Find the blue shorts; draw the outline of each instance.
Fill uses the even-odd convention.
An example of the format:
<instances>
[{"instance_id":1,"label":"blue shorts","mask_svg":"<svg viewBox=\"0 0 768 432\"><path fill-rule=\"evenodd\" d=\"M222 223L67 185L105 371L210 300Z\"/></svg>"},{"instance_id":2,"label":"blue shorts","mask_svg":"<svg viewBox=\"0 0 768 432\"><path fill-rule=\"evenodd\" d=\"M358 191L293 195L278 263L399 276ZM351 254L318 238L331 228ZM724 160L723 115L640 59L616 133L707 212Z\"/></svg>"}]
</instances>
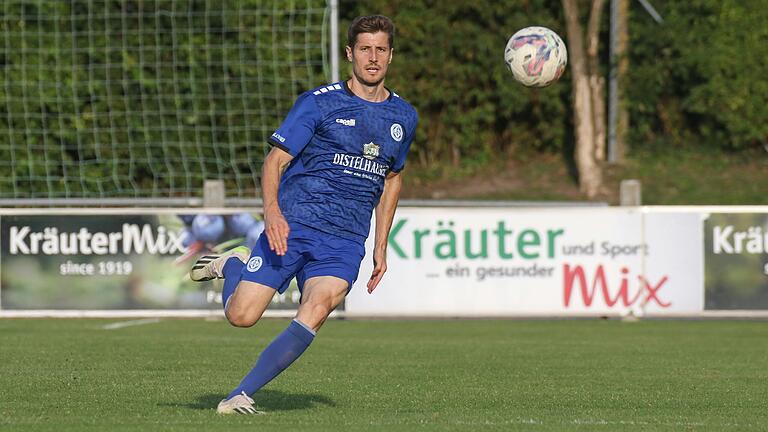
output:
<instances>
[{"instance_id":1,"label":"blue shorts","mask_svg":"<svg viewBox=\"0 0 768 432\"><path fill-rule=\"evenodd\" d=\"M254 282L274 288L280 293L284 293L293 278L297 278L299 290L303 290L304 283L310 278L320 276L333 276L348 281L348 292L357 278L361 262L365 254L365 247L363 243L328 234L299 224L292 223L287 243L288 247L285 255L279 256L271 250L265 233L261 234L242 272L242 280Z\"/></svg>"}]
</instances>

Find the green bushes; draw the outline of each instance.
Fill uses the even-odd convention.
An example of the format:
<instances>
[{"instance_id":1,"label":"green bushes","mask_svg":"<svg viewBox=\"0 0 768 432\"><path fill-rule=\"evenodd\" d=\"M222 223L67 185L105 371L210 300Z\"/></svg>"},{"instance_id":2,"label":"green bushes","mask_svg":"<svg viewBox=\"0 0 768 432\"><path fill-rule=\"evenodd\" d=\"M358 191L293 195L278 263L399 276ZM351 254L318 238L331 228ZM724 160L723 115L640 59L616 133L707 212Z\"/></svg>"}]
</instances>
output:
<instances>
[{"instance_id":1,"label":"green bushes","mask_svg":"<svg viewBox=\"0 0 768 432\"><path fill-rule=\"evenodd\" d=\"M325 0L298 2L246 0L207 1L203 0L90 0L57 1L7 0L0 5L0 198L200 196L204 179L224 179L232 196L252 197L268 137L275 129L298 93L326 81L323 68Z\"/></svg>"},{"instance_id":2,"label":"green bushes","mask_svg":"<svg viewBox=\"0 0 768 432\"><path fill-rule=\"evenodd\" d=\"M632 144L639 147L648 142L660 141L676 145L698 145L736 149L755 146L768 140L768 43L768 10L762 0L697 0L686 2L662 2L665 23L659 25L648 18L641 9L635 7L631 20L631 80L628 87L628 106L631 111L633 131Z\"/></svg>"},{"instance_id":3,"label":"green bushes","mask_svg":"<svg viewBox=\"0 0 768 432\"><path fill-rule=\"evenodd\" d=\"M530 25L545 25L565 36L560 2L537 0L497 1L491 0L453 1L415 0L403 1L374 0L363 2L341 2L345 23L358 14L383 13L392 17L399 29L392 76L388 83L418 108L422 120L419 139L413 157L422 164L459 162L458 166L473 166L522 148L561 152L571 140L570 76L568 72L552 87L540 90L526 89L514 83L503 61L503 51L507 38L520 28ZM688 2L661 2L656 5L664 18L664 24L658 24L634 1L630 8L630 76L626 88L631 120L630 147L638 148L657 142L679 145L704 145L714 148L740 148L753 146L768 140L768 42L768 10L760 0L696 0ZM602 27L602 50L607 70L608 16L607 7Z\"/></svg>"},{"instance_id":4,"label":"green bushes","mask_svg":"<svg viewBox=\"0 0 768 432\"><path fill-rule=\"evenodd\" d=\"M297 93L328 80L320 36L310 42L308 34L322 35L324 0L313 1L313 14L303 12L306 2L253 0L55 1L7 0L0 9L0 197L97 196L169 196L198 194L203 178L223 178L239 196L251 196L264 150L263 139L278 125ZM380 12L393 18L398 28L394 63L387 84L419 109L421 122L410 163L422 167L421 173L473 172L523 150L568 154L572 143L571 85L568 71L556 85L536 91L516 84L503 62L503 49L510 34L527 25L545 25L565 36L560 1L547 0L376 0L362 1L340 0L342 43L352 17ZM737 150L765 144L768 139L768 25L768 11L761 0L694 0L656 4L665 21L658 25L633 1L630 19L630 72L625 99L631 118L630 147L636 149L655 144ZM607 67L608 13L604 14L602 48ZM350 73L342 55L342 78Z\"/></svg>"},{"instance_id":5,"label":"green bushes","mask_svg":"<svg viewBox=\"0 0 768 432\"><path fill-rule=\"evenodd\" d=\"M529 90L515 83L503 60L503 52L508 38L518 29L534 23L550 27L562 33L560 4L549 1L503 2L488 0L465 2L416 0L412 1L381 1L342 2L343 19L340 27L345 28L355 15L380 13L390 16L396 23L395 55L387 85L417 107L420 115L420 125L416 144L411 155L412 161L426 167L448 163L455 169L474 169L521 147L550 151L558 151L569 136L568 78L563 79L564 84L540 90Z\"/></svg>"}]
</instances>

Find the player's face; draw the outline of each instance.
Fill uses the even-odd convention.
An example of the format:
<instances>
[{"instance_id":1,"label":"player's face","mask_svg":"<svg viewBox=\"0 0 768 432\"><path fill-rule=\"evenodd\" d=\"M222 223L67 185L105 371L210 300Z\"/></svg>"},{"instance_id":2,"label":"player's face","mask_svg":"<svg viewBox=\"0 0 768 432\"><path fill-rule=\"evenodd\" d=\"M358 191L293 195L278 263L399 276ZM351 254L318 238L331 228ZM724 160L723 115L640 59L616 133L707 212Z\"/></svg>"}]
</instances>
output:
<instances>
[{"instance_id":1,"label":"player's face","mask_svg":"<svg viewBox=\"0 0 768 432\"><path fill-rule=\"evenodd\" d=\"M363 84L369 86L376 86L384 80L387 72L388 66L392 59L392 55L393 51L389 45L389 37L387 33L383 32L378 32L374 33L361 33L357 35L357 39L354 47L346 46L347 59L353 63L353 72L356 78Z\"/></svg>"}]
</instances>

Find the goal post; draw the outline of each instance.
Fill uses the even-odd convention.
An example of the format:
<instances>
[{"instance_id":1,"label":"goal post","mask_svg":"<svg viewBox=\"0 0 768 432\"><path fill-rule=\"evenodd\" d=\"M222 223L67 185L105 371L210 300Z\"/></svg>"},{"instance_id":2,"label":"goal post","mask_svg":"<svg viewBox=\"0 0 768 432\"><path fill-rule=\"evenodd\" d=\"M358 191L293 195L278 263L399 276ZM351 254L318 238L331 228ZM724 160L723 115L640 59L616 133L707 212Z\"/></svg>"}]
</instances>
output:
<instances>
[{"instance_id":1,"label":"goal post","mask_svg":"<svg viewBox=\"0 0 768 432\"><path fill-rule=\"evenodd\" d=\"M81 0L4 0L0 6L0 126L0 199L137 198L201 197L205 179L224 180L229 198L253 198L268 138L299 93L331 80L328 54L329 4L324 0Z\"/></svg>"}]
</instances>

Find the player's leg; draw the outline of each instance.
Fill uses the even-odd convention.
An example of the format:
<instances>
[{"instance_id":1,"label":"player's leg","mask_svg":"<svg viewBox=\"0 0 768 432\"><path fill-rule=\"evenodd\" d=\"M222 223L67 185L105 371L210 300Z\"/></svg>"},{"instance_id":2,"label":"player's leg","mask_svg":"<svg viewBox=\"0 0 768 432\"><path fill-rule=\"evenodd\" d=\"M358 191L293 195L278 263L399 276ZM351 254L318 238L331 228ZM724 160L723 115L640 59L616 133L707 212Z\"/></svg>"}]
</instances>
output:
<instances>
[{"instance_id":1,"label":"player's leg","mask_svg":"<svg viewBox=\"0 0 768 432\"><path fill-rule=\"evenodd\" d=\"M224 286L222 292L222 302L224 306L225 316L232 325L240 327L249 327L255 324L261 317L275 293L275 289L265 285L242 279L244 269L249 256L245 248L237 248L220 255L209 255L201 257L195 264L189 273L192 280L202 281L220 278L224 278ZM223 414L260 414L253 406L254 402L246 393L240 392L235 394L230 394L217 405L217 412Z\"/></svg>"},{"instance_id":2,"label":"player's leg","mask_svg":"<svg viewBox=\"0 0 768 432\"><path fill-rule=\"evenodd\" d=\"M297 312L296 319L305 324L316 332L323 324L331 313L344 299L348 291L349 284L347 280L333 276L317 276L309 279L305 282L302 297L302 301Z\"/></svg>"},{"instance_id":3,"label":"player's leg","mask_svg":"<svg viewBox=\"0 0 768 432\"><path fill-rule=\"evenodd\" d=\"M305 262L302 253L302 240L296 238L298 230L294 230L289 237L289 249L286 255L278 256L271 250L264 235L258 240L250 257L246 263L232 261L231 268L226 269L226 274L224 292L226 316L232 325L244 327L251 326L258 321L269 304L276 291L283 293L287 288L290 282ZM253 403L249 397L287 366L306 349L314 335L310 333L298 321L292 321L288 328L278 335L260 354L256 364L240 383L219 405L217 411L221 413L254 413L242 407ZM228 284L230 270L236 285L233 289ZM226 295L231 291L230 297Z\"/></svg>"},{"instance_id":4,"label":"player's leg","mask_svg":"<svg viewBox=\"0 0 768 432\"><path fill-rule=\"evenodd\" d=\"M238 327L251 327L257 323L269 305L276 292L276 289L262 284L245 280L240 280L232 291L227 300L223 300L225 304L225 316L232 325Z\"/></svg>"},{"instance_id":5,"label":"player's leg","mask_svg":"<svg viewBox=\"0 0 768 432\"><path fill-rule=\"evenodd\" d=\"M259 320L269 304L275 292L275 288L242 279L242 275L251 251L244 247L239 247L218 255L206 255L199 258L190 271L190 279L197 281L205 281L215 279L224 279L222 294L222 302L226 317L232 325L240 327L251 327Z\"/></svg>"},{"instance_id":6,"label":"player's leg","mask_svg":"<svg viewBox=\"0 0 768 432\"><path fill-rule=\"evenodd\" d=\"M311 257L309 261L298 275L299 283L303 286L302 299L296 317L315 331L319 330L330 314L344 299L356 280L359 272L360 264L365 255L365 247L362 242L345 239L325 234L318 234L318 242L312 250Z\"/></svg>"},{"instance_id":7,"label":"player's leg","mask_svg":"<svg viewBox=\"0 0 768 432\"><path fill-rule=\"evenodd\" d=\"M304 283L303 288L302 302L295 318L284 331L273 340L263 351L253 369L246 375L238 386L228 395L227 399L242 395L251 395L268 383L294 362L307 349L314 339L316 332L329 315L343 300L347 292L348 282L340 278L329 276L311 278Z\"/></svg>"},{"instance_id":8,"label":"player's leg","mask_svg":"<svg viewBox=\"0 0 768 432\"><path fill-rule=\"evenodd\" d=\"M282 333L275 338L261 354L255 366L244 378L238 387L229 394L228 400L253 394L277 376L298 358L312 342L317 331L325 321L330 313L341 303L358 274L360 262L365 253L363 245L336 238L297 226L292 229L289 250L290 257L283 257L281 266L254 265L246 267L242 274L244 280L267 282L272 281L271 273L279 267L282 276L289 276L279 288L282 293L287 286L287 281L296 274L302 294L302 301L296 317ZM278 260L270 256L264 263L277 263ZM249 262L257 256L255 250ZM241 295L239 286L235 295ZM268 286L278 286L268 282ZM265 254L271 253L264 249Z\"/></svg>"},{"instance_id":9,"label":"player's leg","mask_svg":"<svg viewBox=\"0 0 768 432\"><path fill-rule=\"evenodd\" d=\"M219 405L216 411L220 413L259 414L253 407L254 401L249 397L277 376L295 361L311 344L317 332L331 313L345 299L350 282L335 276L319 276L310 278L303 283L302 301L295 318L286 329L271 342L260 355L255 367L246 375L238 386ZM237 314L241 307L259 298L262 286L249 286L247 281L241 281L227 308L227 314ZM234 323L231 316L229 321Z\"/></svg>"}]
</instances>

